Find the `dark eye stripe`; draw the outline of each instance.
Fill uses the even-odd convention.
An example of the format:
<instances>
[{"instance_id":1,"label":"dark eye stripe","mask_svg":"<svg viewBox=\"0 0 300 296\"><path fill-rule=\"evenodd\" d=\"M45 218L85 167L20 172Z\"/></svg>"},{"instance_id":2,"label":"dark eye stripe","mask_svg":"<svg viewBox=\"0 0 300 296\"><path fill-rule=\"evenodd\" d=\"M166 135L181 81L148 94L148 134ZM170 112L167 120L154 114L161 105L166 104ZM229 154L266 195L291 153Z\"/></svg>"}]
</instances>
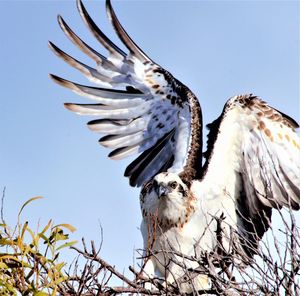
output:
<instances>
[{"instance_id":1,"label":"dark eye stripe","mask_svg":"<svg viewBox=\"0 0 300 296\"><path fill-rule=\"evenodd\" d=\"M158 188L158 182L154 179L153 178L152 187L155 192L157 192Z\"/></svg>"},{"instance_id":2,"label":"dark eye stripe","mask_svg":"<svg viewBox=\"0 0 300 296\"><path fill-rule=\"evenodd\" d=\"M185 190L184 189L181 184L179 184L178 189L179 193L180 192L185 198L186 196L187 195Z\"/></svg>"}]
</instances>

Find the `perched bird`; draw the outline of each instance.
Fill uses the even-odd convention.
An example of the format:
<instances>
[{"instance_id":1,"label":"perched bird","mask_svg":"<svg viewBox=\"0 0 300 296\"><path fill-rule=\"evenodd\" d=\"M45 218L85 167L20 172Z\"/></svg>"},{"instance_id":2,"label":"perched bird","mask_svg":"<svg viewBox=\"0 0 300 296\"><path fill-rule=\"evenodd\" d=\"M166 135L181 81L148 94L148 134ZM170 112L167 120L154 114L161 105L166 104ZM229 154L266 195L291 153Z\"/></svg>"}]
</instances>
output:
<instances>
[{"instance_id":1,"label":"perched bird","mask_svg":"<svg viewBox=\"0 0 300 296\"><path fill-rule=\"evenodd\" d=\"M255 254L259 241L270 225L272 208L279 209L284 206L298 211L300 200L300 139L295 129L299 127L295 120L275 109L259 98L251 94L234 96L227 101L220 116L210 124L204 165L202 165L202 112L196 96L170 73L151 60L134 42L125 31L119 22L109 0L105 1L109 18L118 36L127 49L125 52L113 43L96 25L87 12L82 2L77 0L78 10L83 20L94 36L108 52L108 57L103 56L78 37L59 15L58 20L63 31L75 45L96 62L97 67L93 68L73 58L50 42L50 48L71 66L77 69L98 86L81 85L51 74L53 81L97 102L93 104L65 104L66 108L78 114L98 117L88 123L88 127L93 131L105 134L99 141L103 146L114 150L109 154L110 158L118 160L134 154L141 154L124 170L131 186L142 187L140 201L143 218L141 229L144 240L145 258L144 274L150 277L163 276L169 283L184 277L187 268L197 268L197 263L183 258L180 254L188 256L199 255L205 252L238 253L250 258ZM207 276L199 275L193 279L195 287L200 288L210 287Z\"/></svg>"}]
</instances>

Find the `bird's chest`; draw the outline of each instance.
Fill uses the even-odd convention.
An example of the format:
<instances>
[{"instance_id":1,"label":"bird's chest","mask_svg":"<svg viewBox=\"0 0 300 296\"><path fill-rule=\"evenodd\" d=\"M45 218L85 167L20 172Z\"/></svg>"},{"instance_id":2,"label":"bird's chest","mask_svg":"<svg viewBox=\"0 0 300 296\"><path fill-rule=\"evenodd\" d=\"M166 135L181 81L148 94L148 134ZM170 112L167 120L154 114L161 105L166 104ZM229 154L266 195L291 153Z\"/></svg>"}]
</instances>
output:
<instances>
[{"instance_id":1,"label":"bird's chest","mask_svg":"<svg viewBox=\"0 0 300 296\"><path fill-rule=\"evenodd\" d=\"M157 231L151 250L152 252L156 254L155 257L156 265L161 272L163 273L166 265L172 268L173 264L178 265L174 262L180 262L184 261L184 257L180 255L193 256L194 254L194 245L197 238L196 236L196 232L192 233L189 223L180 227L172 227L166 230L161 230Z\"/></svg>"},{"instance_id":2,"label":"bird's chest","mask_svg":"<svg viewBox=\"0 0 300 296\"><path fill-rule=\"evenodd\" d=\"M195 204L190 201L183 203L179 203L172 201L171 202L165 201L148 208L142 208L143 218L144 224L147 229L148 245L153 251L158 251L163 250L170 251L171 249L179 251L186 251L186 245L190 245L195 233L191 231L191 226L190 222L195 210Z\"/></svg>"},{"instance_id":3,"label":"bird's chest","mask_svg":"<svg viewBox=\"0 0 300 296\"><path fill-rule=\"evenodd\" d=\"M198 208L198 217L199 233L201 233L198 246L202 250L212 250L221 242L224 248L229 251L232 232L237 230L238 220L236 205L236 200L238 196L238 190L235 188L231 188L231 184L219 183L216 179L216 187L219 189L206 187L206 184L196 185L191 188L196 196L197 195L199 201ZM234 174L235 182L239 182L238 178Z\"/></svg>"},{"instance_id":4,"label":"bird's chest","mask_svg":"<svg viewBox=\"0 0 300 296\"><path fill-rule=\"evenodd\" d=\"M156 251L164 250L169 252L173 250L188 255L190 249L193 243L192 242L197 238L193 234L190 230L191 226L187 223L181 226L172 227L166 230L161 230L159 231L154 243L153 248Z\"/></svg>"}]
</instances>

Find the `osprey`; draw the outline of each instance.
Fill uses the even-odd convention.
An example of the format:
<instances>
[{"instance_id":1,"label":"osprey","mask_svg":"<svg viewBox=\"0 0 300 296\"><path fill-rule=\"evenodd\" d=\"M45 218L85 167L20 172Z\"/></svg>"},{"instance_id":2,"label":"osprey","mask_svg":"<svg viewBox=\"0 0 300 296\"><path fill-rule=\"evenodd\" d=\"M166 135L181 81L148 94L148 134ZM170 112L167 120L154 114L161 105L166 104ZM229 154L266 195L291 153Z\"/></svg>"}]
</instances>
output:
<instances>
[{"instance_id":1,"label":"osprey","mask_svg":"<svg viewBox=\"0 0 300 296\"><path fill-rule=\"evenodd\" d=\"M82 2L77 0L78 10L84 22L94 36L108 52L108 58L102 55L88 45L74 33L61 16L58 16L59 25L70 40L96 63L95 69L75 59L50 42L50 48L61 58L70 65L83 73L87 78L98 86L89 86L78 84L51 74L53 81L79 94L97 102L93 104L83 104L65 103L66 108L78 114L98 117L87 124L92 131L105 134L99 141L102 146L112 149L108 157L118 160L134 154L140 154L125 170L131 186L142 187L140 201L143 218L141 229L144 240L144 247L149 256L145 259L144 274L150 277L161 275L171 282L183 276L185 271L174 261L183 260L178 254L191 255L205 251L212 252L221 246L224 252L233 252L238 250L249 257L254 255L259 241L269 226L272 208L279 209L284 206L298 211L300 200L300 139L295 130L299 126L292 118L273 108L256 96L250 94L234 96L227 101L220 116L210 124L204 165L202 165L202 112L196 96L170 73L151 60L131 39L119 22L109 0L106 1L108 16L118 36L127 49L125 52L113 43L97 26L87 12ZM208 279L200 275L195 280L196 287L202 288L209 287ZM187 267L196 267L194 263L184 262ZM221 240L218 234L218 230L222 233Z\"/></svg>"}]
</instances>

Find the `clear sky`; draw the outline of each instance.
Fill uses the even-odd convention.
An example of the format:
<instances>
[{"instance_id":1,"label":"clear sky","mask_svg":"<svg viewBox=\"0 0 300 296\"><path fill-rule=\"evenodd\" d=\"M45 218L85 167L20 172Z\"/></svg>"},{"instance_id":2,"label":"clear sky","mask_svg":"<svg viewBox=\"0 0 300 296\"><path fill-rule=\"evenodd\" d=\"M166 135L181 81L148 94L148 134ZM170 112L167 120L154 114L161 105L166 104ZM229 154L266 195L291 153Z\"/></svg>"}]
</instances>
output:
<instances>
[{"instance_id":1,"label":"clear sky","mask_svg":"<svg viewBox=\"0 0 300 296\"><path fill-rule=\"evenodd\" d=\"M74 47L60 30L56 20L57 14L61 14L73 29L86 41L96 48L105 53L84 26L77 12L75 1L0 1L0 31L1 41L0 50L1 64L0 133L1 137L0 152L0 191L6 185L5 216L8 222L13 223L19 208L27 199L40 194L46 199L37 201L26 209L23 215L23 220L30 219L33 229L38 220L43 225L52 217L56 223L70 223L78 229L72 238L100 241L100 223L104 230L102 257L122 270L134 261L134 249L143 247L139 228L141 217L139 210L139 190L130 188L123 172L129 160L115 162L105 157L110 152L96 143L100 136L89 131L84 124L92 118L80 117L64 109L63 102L89 102L54 84L48 77L48 73L53 73L71 80L88 84L87 80L55 56L47 47L47 40L52 41L78 59L92 65L93 63ZM196 94L201 102L205 124L211 121L219 115L227 99L236 94L253 93L263 98L273 106L300 121L299 68L299 1L143 1L111 1L123 25L139 46L155 61L170 71ZM86 7L98 25L117 43L116 37L107 20L103 1L85 1Z\"/></svg>"}]
</instances>

